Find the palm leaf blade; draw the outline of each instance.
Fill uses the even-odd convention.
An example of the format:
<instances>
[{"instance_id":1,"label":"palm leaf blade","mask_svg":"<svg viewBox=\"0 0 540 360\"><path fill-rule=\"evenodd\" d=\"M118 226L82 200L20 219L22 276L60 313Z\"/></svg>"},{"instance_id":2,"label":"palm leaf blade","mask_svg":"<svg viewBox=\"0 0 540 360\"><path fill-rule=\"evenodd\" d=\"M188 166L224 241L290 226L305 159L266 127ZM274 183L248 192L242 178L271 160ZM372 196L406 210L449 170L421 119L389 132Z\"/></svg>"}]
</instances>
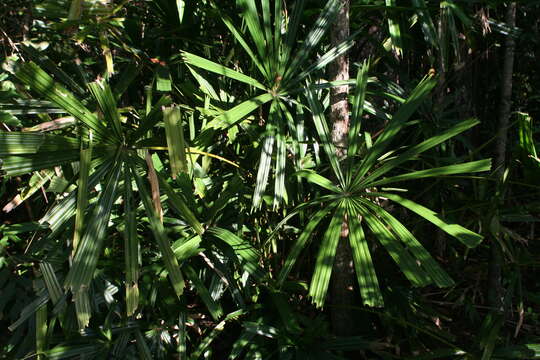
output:
<instances>
[{"instance_id":1,"label":"palm leaf blade","mask_svg":"<svg viewBox=\"0 0 540 360\"><path fill-rule=\"evenodd\" d=\"M248 242L243 240L228 230L216 227L206 230L211 234L231 246L234 252L240 260L242 267L258 280L261 280L265 278L265 272L260 268L259 263L260 255L252 245Z\"/></svg>"},{"instance_id":2,"label":"palm leaf blade","mask_svg":"<svg viewBox=\"0 0 540 360\"><path fill-rule=\"evenodd\" d=\"M318 134L335 175L342 186L345 184L343 173L340 166L335 147L330 138L330 134L327 123L322 110L320 102L316 98L315 94L309 86L307 92L307 98L313 115L313 119Z\"/></svg>"},{"instance_id":3,"label":"palm leaf blade","mask_svg":"<svg viewBox=\"0 0 540 360\"><path fill-rule=\"evenodd\" d=\"M98 103L106 122L111 125L114 135L118 141L122 141L122 129L120 117L120 114L116 105L116 100L108 83L101 81L97 81L87 85L90 91Z\"/></svg>"},{"instance_id":4,"label":"palm leaf blade","mask_svg":"<svg viewBox=\"0 0 540 360\"><path fill-rule=\"evenodd\" d=\"M418 265L413 258L401 244L397 240L393 234L389 231L383 222L362 203L356 203L366 221L366 223L372 232L385 248L407 278L414 286L423 286L428 285L431 281L427 275Z\"/></svg>"},{"instance_id":5,"label":"palm leaf blade","mask_svg":"<svg viewBox=\"0 0 540 360\"><path fill-rule=\"evenodd\" d=\"M445 287L452 286L454 283L447 273L443 270L433 258L414 236L411 232L394 217L382 208L376 206L372 203L368 201L364 201L363 203L370 208L385 222L390 226L397 236L401 239L420 265L439 287Z\"/></svg>"},{"instance_id":6,"label":"palm leaf blade","mask_svg":"<svg viewBox=\"0 0 540 360\"><path fill-rule=\"evenodd\" d=\"M186 148L184 138L180 108L176 106L172 107L163 108L163 115L169 156L171 167L172 178L175 179L179 172L187 172L187 163L185 149Z\"/></svg>"},{"instance_id":7,"label":"palm leaf blade","mask_svg":"<svg viewBox=\"0 0 540 360\"><path fill-rule=\"evenodd\" d=\"M359 285L360 291L364 304L373 307L379 307L384 305L383 299L369 249L362 226L358 218L358 213L351 205L348 210L349 238L349 242L351 247L357 278Z\"/></svg>"},{"instance_id":8,"label":"palm leaf blade","mask_svg":"<svg viewBox=\"0 0 540 360\"><path fill-rule=\"evenodd\" d=\"M322 219L332 210L334 206L330 205L320 210L312 216L310 220L299 237L294 244L286 258L283 266L278 276L278 284L281 286L288 276L301 252L308 243L312 236L315 229Z\"/></svg>"},{"instance_id":9,"label":"palm leaf blade","mask_svg":"<svg viewBox=\"0 0 540 360\"><path fill-rule=\"evenodd\" d=\"M364 186L389 171L403 163L413 158L419 154L430 149L455 136L462 132L467 130L480 123L475 119L469 119L455 125L451 128L418 144L413 146L397 157L386 162L363 180L358 183L362 186Z\"/></svg>"},{"instance_id":10,"label":"palm leaf blade","mask_svg":"<svg viewBox=\"0 0 540 360\"><path fill-rule=\"evenodd\" d=\"M401 130L405 123L418 107L427 95L436 84L436 82L433 78L427 77L418 84L407 99L400 107L382 133L374 144L367 156L363 159L355 179L355 184L359 182L361 179L373 165L377 159L381 156L396 134Z\"/></svg>"},{"instance_id":11,"label":"palm leaf blade","mask_svg":"<svg viewBox=\"0 0 540 360\"><path fill-rule=\"evenodd\" d=\"M368 196L380 196L393 201L405 207L421 216L461 242L468 247L472 248L478 245L483 240L483 236L473 232L455 223L447 223L435 212L419 204L395 194L385 193L369 193Z\"/></svg>"},{"instance_id":12,"label":"palm leaf blade","mask_svg":"<svg viewBox=\"0 0 540 360\"><path fill-rule=\"evenodd\" d=\"M95 132L94 136L99 139L106 139L109 137L106 129L103 123L90 111L68 91L63 87L57 83L45 72L34 63L30 62L21 66L16 73L17 78L37 92L62 108L79 120Z\"/></svg>"},{"instance_id":13,"label":"palm leaf blade","mask_svg":"<svg viewBox=\"0 0 540 360\"><path fill-rule=\"evenodd\" d=\"M423 178L452 175L456 174L469 173L489 171L491 168L491 159L484 159L481 160L451 165L412 172L386 178L371 183L370 186L379 186L391 183L410 180L415 180Z\"/></svg>"},{"instance_id":14,"label":"palm leaf blade","mask_svg":"<svg viewBox=\"0 0 540 360\"><path fill-rule=\"evenodd\" d=\"M117 163L110 172L106 181L105 189L98 200L98 202L92 213L85 232L78 246L73 260L73 264L65 280L65 287L71 289L74 295L76 303L78 319L81 327L87 326L90 316L87 291L94 274L105 237L108 224L113 204L117 196L116 192L121 166Z\"/></svg>"},{"instance_id":15,"label":"palm leaf blade","mask_svg":"<svg viewBox=\"0 0 540 360\"><path fill-rule=\"evenodd\" d=\"M273 99L273 95L269 93L264 93L253 98L245 101L236 106L222 114L217 117L208 123L208 127L216 129L225 129L231 127L237 123L254 110L258 108Z\"/></svg>"},{"instance_id":16,"label":"palm leaf blade","mask_svg":"<svg viewBox=\"0 0 540 360\"><path fill-rule=\"evenodd\" d=\"M219 64L198 56L184 51L182 51L181 54L183 61L188 64L210 71L247 84L263 90L267 89L261 83L251 77L231 69Z\"/></svg>"},{"instance_id":17,"label":"palm leaf blade","mask_svg":"<svg viewBox=\"0 0 540 360\"><path fill-rule=\"evenodd\" d=\"M310 286L309 294L312 298L313 303L319 308L324 305L325 299L327 293L338 243L340 241L341 229L344 220L345 208L343 204L339 204L337 209L333 216L323 237L316 261L315 267Z\"/></svg>"}]
</instances>

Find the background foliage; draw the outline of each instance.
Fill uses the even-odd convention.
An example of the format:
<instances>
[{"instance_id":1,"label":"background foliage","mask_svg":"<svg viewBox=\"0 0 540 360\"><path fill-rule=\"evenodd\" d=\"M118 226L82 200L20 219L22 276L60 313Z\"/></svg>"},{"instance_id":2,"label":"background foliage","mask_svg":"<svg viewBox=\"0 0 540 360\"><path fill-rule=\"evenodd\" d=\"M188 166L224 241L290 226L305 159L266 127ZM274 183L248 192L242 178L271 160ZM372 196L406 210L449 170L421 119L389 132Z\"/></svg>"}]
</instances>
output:
<instances>
[{"instance_id":1,"label":"background foliage","mask_svg":"<svg viewBox=\"0 0 540 360\"><path fill-rule=\"evenodd\" d=\"M118 358L245 359L528 359L540 357L540 285L538 278L539 159L536 151L540 106L538 65L540 3L499 1L349 0L351 37L337 46L329 41L341 1L292 1L80 0L4 1L0 5L1 70L0 75L0 157L2 221L0 228L0 359ZM348 83L351 121L346 150L333 143L329 118L330 88ZM334 259L339 240L350 246L356 280L353 305L333 297L328 290L336 271ZM331 82L326 66L344 53L351 60L350 80ZM351 322L350 334L338 336L329 314L346 310Z\"/></svg>"}]
</instances>

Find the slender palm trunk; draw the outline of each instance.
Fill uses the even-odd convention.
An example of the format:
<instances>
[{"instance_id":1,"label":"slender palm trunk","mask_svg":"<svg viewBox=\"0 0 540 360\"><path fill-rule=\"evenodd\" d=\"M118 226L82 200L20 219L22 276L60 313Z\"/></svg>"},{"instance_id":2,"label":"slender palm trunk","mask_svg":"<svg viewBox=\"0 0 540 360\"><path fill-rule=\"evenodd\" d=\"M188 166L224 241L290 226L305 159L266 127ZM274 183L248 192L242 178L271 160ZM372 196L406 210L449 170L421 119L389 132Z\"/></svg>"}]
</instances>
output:
<instances>
[{"instance_id":1,"label":"slender palm trunk","mask_svg":"<svg viewBox=\"0 0 540 360\"><path fill-rule=\"evenodd\" d=\"M515 40L511 35L507 35L505 42L505 48L503 70L501 85L501 93L498 126L498 134L496 144L496 160L495 165L498 173L502 174L505 164L508 127L512 104L511 99L513 81L512 83L515 47ZM516 2L512 2L508 7L506 15L506 20L507 26L511 29L515 28L516 20Z\"/></svg>"},{"instance_id":2,"label":"slender palm trunk","mask_svg":"<svg viewBox=\"0 0 540 360\"><path fill-rule=\"evenodd\" d=\"M337 247L332 280L332 303L334 307L331 314L334 333L342 336L351 335L352 331L350 312L349 306L354 304L354 273L351 250L348 241L348 226L346 220L342 225L341 238ZM343 158L346 154L346 150L349 127L348 86L341 86L332 89L330 96L331 111L330 116L332 123L332 140L337 149L338 157ZM349 35L349 0L340 0L341 8L331 33L331 42L334 46L345 40ZM349 57L345 55L338 58L329 68L331 80L349 80Z\"/></svg>"},{"instance_id":3,"label":"slender palm trunk","mask_svg":"<svg viewBox=\"0 0 540 360\"><path fill-rule=\"evenodd\" d=\"M503 69L501 84L501 92L498 125L498 133L496 141L496 151L495 168L496 174L499 180L499 186L501 185L502 179L504 173L506 160L506 148L509 122L511 111L512 80L515 48L515 39L509 34L505 41L505 45ZM489 290L488 297L491 306L503 311L502 265L503 259L501 248L498 241L491 242L491 254L489 266L488 282ZM516 1L509 4L506 15L506 22L509 28L514 29L516 22ZM504 200L504 195L500 189L499 200L501 206Z\"/></svg>"}]
</instances>

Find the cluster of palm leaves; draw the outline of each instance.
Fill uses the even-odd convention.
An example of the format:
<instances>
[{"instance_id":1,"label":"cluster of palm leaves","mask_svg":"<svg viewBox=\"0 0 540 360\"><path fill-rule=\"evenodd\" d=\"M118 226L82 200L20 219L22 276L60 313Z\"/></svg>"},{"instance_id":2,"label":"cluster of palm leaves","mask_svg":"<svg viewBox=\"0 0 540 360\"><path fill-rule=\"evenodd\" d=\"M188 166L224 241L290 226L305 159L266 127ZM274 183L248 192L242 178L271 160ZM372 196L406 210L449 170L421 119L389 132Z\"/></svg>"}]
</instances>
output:
<instances>
[{"instance_id":1,"label":"cluster of palm leaves","mask_svg":"<svg viewBox=\"0 0 540 360\"><path fill-rule=\"evenodd\" d=\"M380 72L381 63L407 56L407 39L402 35L406 10L413 14L409 26L418 28L431 57L438 51L443 70L451 59L460 57L458 26L471 26L469 16L452 0L440 4L440 22L446 24L445 32L436 28L427 1L413 0L410 8L400 8L394 1L354 3L351 10L384 14L384 55L355 64L351 81L327 81L325 67L340 56L353 51L366 30L363 25L340 45L330 47L327 40L341 2L331 0L320 6L296 2L241 0L231 3L154 0L140 8L125 2L51 0L35 5L35 40L17 43L15 55L5 59L1 75L0 120L6 128L0 132L0 166L4 187L21 178L24 185L11 196L4 210L23 220L2 224L2 246L14 254L0 257L1 321L9 325L1 349L10 358L152 358L339 359L353 353L378 358L394 358L395 344L380 335L391 322L429 337L417 347L428 359L471 356L511 358L540 354L537 344L494 348L505 318L495 311L486 314L478 344L465 349L434 320L442 316L417 291L428 288L456 298L464 279L452 280L443 258L433 256L433 232L440 231L456 239L451 257L458 262L483 241L482 214L468 220L458 216L444 217L421 203L427 200L418 184L444 181L447 188L482 188L486 182L480 175L491 170L491 160L472 150L463 136L481 122L475 118L464 119L450 110L432 129L432 109L442 110L438 80L432 71L407 75L407 81L394 81L392 71ZM379 335L334 337L322 309L338 303L328 295L339 240L349 242L357 281L355 309ZM339 157L328 126L329 88L350 85L350 127L345 155ZM537 161L530 116L520 115L520 138L525 158ZM72 54L76 61L59 57L62 52ZM507 288L518 288L516 277Z\"/></svg>"}]
</instances>

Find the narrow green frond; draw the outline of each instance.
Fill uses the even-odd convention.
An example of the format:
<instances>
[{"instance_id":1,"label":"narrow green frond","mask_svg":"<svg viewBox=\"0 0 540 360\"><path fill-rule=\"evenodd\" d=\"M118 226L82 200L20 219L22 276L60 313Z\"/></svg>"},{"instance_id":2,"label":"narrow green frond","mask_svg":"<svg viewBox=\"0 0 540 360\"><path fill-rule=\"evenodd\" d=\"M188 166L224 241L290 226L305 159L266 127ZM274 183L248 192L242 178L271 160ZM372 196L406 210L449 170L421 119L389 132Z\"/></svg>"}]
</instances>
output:
<instances>
[{"instance_id":1,"label":"narrow green frond","mask_svg":"<svg viewBox=\"0 0 540 360\"><path fill-rule=\"evenodd\" d=\"M85 213L88 203L88 195L89 191L88 187L88 183L91 167L92 148L80 150L79 172L79 176L77 184L77 205L75 219L74 231L72 243L72 256L74 256L83 234Z\"/></svg>"},{"instance_id":2,"label":"narrow green frond","mask_svg":"<svg viewBox=\"0 0 540 360\"><path fill-rule=\"evenodd\" d=\"M53 305L55 305L61 300L64 295L63 291L54 270L53 266L47 262L43 261L39 263L40 270L43 276L43 279L45 283L49 296L52 301Z\"/></svg>"},{"instance_id":3,"label":"narrow green frond","mask_svg":"<svg viewBox=\"0 0 540 360\"><path fill-rule=\"evenodd\" d=\"M282 32L282 28L284 17L283 5L282 1L274 1L274 32L273 36L274 44L272 60L273 60L273 68L276 74L281 74L280 63L281 56L282 52L283 37Z\"/></svg>"},{"instance_id":4,"label":"narrow green frond","mask_svg":"<svg viewBox=\"0 0 540 360\"><path fill-rule=\"evenodd\" d=\"M270 173L271 163L272 156L274 149L275 136L269 134L263 141L261 154L257 173L256 184L253 197L252 204L252 209L259 209L262 203L262 199L268 183Z\"/></svg>"},{"instance_id":5,"label":"narrow green frond","mask_svg":"<svg viewBox=\"0 0 540 360\"><path fill-rule=\"evenodd\" d=\"M20 311L20 315L17 320L7 327L8 330L12 332L14 331L29 318L33 315L41 308L47 305L47 303L49 300L49 296L46 291L40 291L34 299L34 300L27 305Z\"/></svg>"},{"instance_id":6,"label":"narrow green frond","mask_svg":"<svg viewBox=\"0 0 540 360\"><path fill-rule=\"evenodd\" d=\"M283 83L286 83L294 77L297 70L309 57L311 52L318 44L324 35L329 29L339 10L340 6L339 2L335 0L329 0L326 4L317 20L316 20L306 38L286 68L285 74L283 74Z\"/></svg>"},{"instance_id":7,"label":"narrow green frond","mask_svg":"<svg viewBox=\"0 0 540 360\"><path fill-rule=\"evenodd\" d=\"M425 286L431 283L431 281L425 272L419 266L414 259L389 230L384 223L363 204L357 202L356 205L360 212L361 216L365 218L365 222L379 242L383 245L398 266L407 278L415 286Z\"/></svg>"},{"instance_id":8,"label":"narrow green frond","mask_svg":"<svg viewBox=\"0 0 540 360\"><path fill-rule=\"evenodd\" d=\"M184 13L185 7L185 1L183 0L176 0L176 6L178 14L179 23L182 24L183 20Z\"/></svg>"},{"instance_id":9,"label":"narrow green frond","mask_svg":"<svg viewBox=\"0 0 540 360\"><path fill-rule=\"evenodd\" d=\"M239 0L238 3L241 8L243 17L247 25L249 32L258 51L259 55L263 62L266 66L267 71L269 71L269 65L264 63L268 60L267 51L267 47L270 45L265 38L265 35L259 21L259 10L258 10L254 0ZM263 13L265 10L263 8Z\"/></svg>"},{"instance_id":10,"label":"narrow green frond","mask_svg":"<svg viewBox=\"0 0 540 360\"><path fill-rule=\"evenodd\" d=\"M354 45L355 43L353 39L358 35L360 31L357 31L345 40L338 45L332 48L320 57L316 61L303 71L299 75L292 78L290 82L287 83L287 87L290 87L298 83L307 77L312 73L322 69L327 65L332 62L337 58L348 52Z\"/></svg>"},{"instance_id":11,"label":"narrow green frond","mask_svg":"<svg viewBox=\"0 0 540 360\"><path fill-rule=\"evenodd\" d=\"M123 67L120 71L120 77L117 81L114 87L113 93L117 101L119 100L124 93L129 87L141 72L142 68L135 63L129 63Z\"/></svg>"},{"instance_id":12,"label":"narrow green frond","mask_svg":"<svg viewBox=\"0 0 540 360\"><path fill-rule=\"evenodd\" d=\"M180 312L178 324L179 330L178 332L177 349L179 355L179 359L188 359L187 354L187 341L188 339L186 322L187 324L187 311L185 310Z\"/></svg>"},{"instance_id":13,"label":"narrow green frond","mask_svg":"<svg viewBox=\"0 0 540 360\"><path fill-rule=\"evenodd\" d=\"M335 185L332 181L318 174L312 170L299 170L294 175L305 178L310 182L314 184L318 185L330 191L337 193L341 193L343 191Z\"/></svg>"},{"instance_id":14,"label":"narrow green frond","mask_svg":"<svg viewBox=\"0 0 540 360\"><path fill-rule=\"evenodd\" d=\"M272 26L271 19L272 14L270 10L270 0L261 0L262 10L262 22L265 40L265 50L266 52L264 56L261 53L261 57L267 65L267 69L269 70L271 74L276 73L276 57L274 51L274 42L273 35L274 35ZM246 0L251 2L254 0Z\"/></svg>"},{"instance_id":15,"label":"narrow green frond","mask_svg":"<svg viewBox=\"0 0 540 360\"><path fill-rule=\"evenodd\" d=\"M306 94L313 116L313 120L319 137L330 163L336 177L340 183L341 186L344 187L345 181L336 152L336 148L330 138L330 132L321 105L314 92L309 86L306 93Z\"/></svg>"},{"instance_id":16,"label":"narrow green frond","mask_svg":"<svg viewBox=\"0 0 540 360\"><path fill-rule=\"evenodd\" d=\"M283 131L279 131L276 137L276 155L275 176L274 199L273 206L276 210L283 203L287 203L287 193L285 185L285 174L286 168L287 152L286 141L283 134Z\"/></svg>"},{"instance_id":17,"label":"narrow green frond","mask_svg":"<svg viewBox=\"0 0 540 360\"><path fill-rule=\"evenodd\" d=\"M104 123L99 120L96 115L89 110L71 93L59 84L54 81L49 75L33 62L29 62L21 66L15 74L17 78L41 95L64 109L68 113L72 115L94 131L94 135L96 139L108 139L109 135Z\"/></svg>"},{"instance_id":18,"label":"narrow green frond","mask_svg":"<svg viewBox=\"0 0 540 360\"><path fill-rule=\"evenodd\" d=\"M278 123L280 121L279 116L279 104L274 100L271 105L268 120L266 127L266 135L262 143L260 158L252 204L252 209L256 209L260 208L262 202L262 198L266 189L269 180L272 156L274 151L274 142L275 142Z\"/></svg>"},{"instance_id":19,"label":"narrow green frond","mask_svg":"<svg viewBox=\"0 0 540 360\"><path fill-rule=\"evenodd\" d=\"M385 162L384 164L362 180L357 178L355 181L360 186L367 187L374 180L403 163L432 148L457 135L480 123L477 119L469 119L459 123L451 128L418 144L413 146L395 158Z\"/></svg>"},{"instance_id":20,"label":"narrow green frond","mask_svg":"<svg viewBox=\"0 0 540 360\"><path fill-rule=\"evenodd\" d=\"M213 205L207 214L207 218L211 221L216 217L222 215L221 210L234 199L238 197L238 195L241 191L243 186L243 181L237 174L233 178L227 181L225 189L221 191L218 197L214 202Z\"/></svg>"},{"instance_id":21,"label":"narrow green frond","mask_svg":"<svg viewBox=\"0 0 540 360\"><path fill-rule=\"evenodd\" d=\"M402 181L413 180L424 178L453 175L456 174L471 173L489 171L491 168L491 159L484 159L481 160L446 166L416 171L386 178L371 183L370 186L379 186L398 182Z\"/></svg>"},{"instance_id":22,"label":"narrow green frond","mask_svg":"<svg viewBox=\"0 0 540 360\"><path fill-rule=\"evenodd\" d=\"M27 174L36 171L74 162L78 160L80 155L78 150L74 149L72 150L37 153L30 155L14 155L1 159L0 164L0 175L13 176Z\"/></svg>"},{"instance_id":23,"label":"narrow green frond","mask_svg":"<svg viewBox=\"0 0 540 360\"><path fill-rule=\"evenodd\" d=\"M199 85L199 88L207 95L212 99L220 102L220 98L213 86L191 66L187 65L186 66Z\"/></svg>"},{"instance_id":24,"label":"narrow green frond","mask_svg":"<svg viewBox=\"0 0 540 360\"><path fill-rule=\"evenodd\" d=\"M284 282L287 278L301 252L306 246L312 238L314 230L320 222L335 206L335 204L331 204L320 210L313 215L308 223L290 250L285 260L282 268L279 273L277 282L279 286L282 286Z\"/></svg>"},{"instance_id":25,"label":"narrow green frond","mask_svg":"<svg viewBox=\"0 0 540 360\"><path fill-rule=\"evenodd\" d=\"M77 194L73 192L51 208L39 221L42 224L48 224L53 233L58 233L66 223L76 212ZM104 176L110 171L114 164L114 161L107 161L101 164L101 159L94 159L90 167L95 169L91 174L88 181L88 188L90 189L95 187Z\"/></svg>"},{"instance_id":26,"label":"narrow green frond","mask_svg":"<svg viewBox=\"0 0 540 360\"><path fill-rule=\"evenodd\" d=\"M370 67L370 60L365 60L362 65L357 74L355 90L352 101L352 105L350 121L350 128L348 136L348 144L347 155L349 159L353 160L357 153L359 148L360 133L362 125L362 118L368 79L368 71ZM347 179L349 183L351 179Z\"/></svg>"},{"instance_id":27,"label":"narrow green frond","mask_svg":"<svg viewBox=\"0 0 540 360\"><path fill-rule=\"evenodd\" d=\"M389 225L393 231L403 242L407 248L416 259L417 264L421 266L438 287L446 287L454 285L454 281L450 277L439 265L422 245L406 227L388 212L381 207L375 205L366 199L362 203L380 217L382 221Z\"/></svg>"},{"instance_id":28,"label":"narrow green frond","mask_svg":"<svg viewBox=\"0 0 540 360\"><path fill-rule=\"evenodd\" d=\"M77 320L80 329L86 328L89 324L90 319L92 311L87 287L82 287L74 293L73 298L75 304L75 308Z\"/></svg>"},{"instance_id":29,"label":"narrow green frond","mask_svg":"<svg viewBox=\"0 0 540 360\"><path fill-rule=\"evenodd\" d=\"M291 54L294 48L298 38L298 31L304 8L305 0L298 0L293 3L293 9L289 17L288 21L284 22L280 24L276 24L276 32L278 28L281 32L281 27L286 25L285 38L282 48L280 52L278 73L282 76L284 75L287 69L287 65L291 58Z\"/></svg>"},{"instance_id":30,"label":"narrow green frond","mask_svg":"<svg viewBox=\"0 0 540 360\"><path fill-rule=\"evenodd\" d=\"M519 142L519 146L524 154L530 155L534 158L538 157L537 155L535 143L534 138L534 128L532 118L528 113L518 112L517 114L518 122Z\"/></svg>"},{"instance_id":31,"label":"narrow green frond","mask_svg":"<svg viewBox=\"0 0 540 360\"><path fill-rule=\"evenodd\" d=\"M268 102L272 100L275 97L269 93L264 93L253 98L245 101L222 114L218 116L208 123L206 127L217 129L225 129L235 125L246 116L256 109Z\"/></svg>"},{"instance_id":32,"label":"narrow green frond","mask_svg":"<svg viewBox=\"0 0 540 360\"><path fill-rule=\"evenodd\" d=\"M180 195L178 195L162 176L159 173L157 174L160 186L163 192L167 195L168 201L173 210L184 219L185 219L188 224L192 226L196 233L200 235L205 231L202 225L193 213L186 204Z\"/></svg>"},{"instance_id":33,"label":"narrow green frond","mask_svg":"<svg viewBox=\"0 0 540 360\"><path fill-rule=\"evenodd\" d=\"M430 77L426 77L417 85L405 102L400 107L394 115L384 130L375 142L366 157L363 159L358 172L355 177L355 185L366 174L376 161L386 150L388 146L393 139L420 105L425 98L436 84L436 80Z\"/></svg>"},{"instance_id":34,"label":"narrow green frond","mask_svg":"<svg viewBox=\"0 0 540 360\"><path fill-rule=\"evenodd\" d=\"M186 146L184 138L180 108L176 106L163 108L163 117L165 128L169 158L171 166L172 179L176 179L177 174L181 172L187 172L187 162L185 150Z\"/></svg>"},{"instance_id":35,"label":"narrow green frond","mask_svg":"<svg viewBox=\"0 0 540 360\"><path fill-rule=\"evenodd\" d=\"M476 246L483 240L483 236L473 232L457 224L449 223L445 222L437 213L419 204L395 194L385 193L366 193L370 196L378 196L386 198L393 201L410 210L437 226L441 229L461 242L468 247L472 248Z\"/></svg>"},{"instance_id":36,"label":"narrow green frond","mask_svg":"<svg viewBox=\"0 0 540 360\"><path fill-rule=\"evenodd\" d=\"M390 15L388 18L389 31L391 36L392 46L394 50L398 56L403 56L403 50L401 32L400 28L399 21ZM386 6L389 7L396 7L396 0L385 0Z\"/></svg>"},{"instance_id":37,"label":"narrow green frond","mask_svg":"<svg viewBox=\"0 0 540 360\"><path fill-rule=\"evenodd\" d=\"M345 209L344 204L339 204L337 209L333 216L323 237L317 257L314 272L310 284L309 295L312 299L313 303L319 308L323 307L328 289L338 243L340 241L341 229L344 221Z\"/></svg>"},{"instance_id":38,"label":"narrow green frond","mask_svg":"<svg viewBox=\"0 0 540 360\"><path fill-rule=\"evenodd\" d=\"M163 116L162 107L170 105L173 102L169 96L162 96L157 103L152 106L150 111L146 116L142 118L138 128L133 134L131 138L133 140L137 140L143 137L150 130L160 121L161 121Z\"/></svg>"},{"instance_id":39,"label":"narrow green frond","mask_svg":"<svg viewBox=\"0 0 540 360\"><path fill-rule=\"evenodd\" d=\"M49 57L45 55L45 51L41 52L36 49L31 45L20 44L20 47L23 51L30 59L36 63L50 74L54 76L79 94L84 96L86 93L85 89L82 87L75 81L73 76L71 76L59 67ZM74 0L73 2L80 1L82 0Z\"/></svg>"},{"instance_id":40,"label":"narrow green frond","mask_svg":"<svg viewBox=\"0 0 540 360\"><path fill-rule=\"evenodd\" d=\"M103 344L79 345L68 345L60 344L51 349L46 351L45 354L47 360L54 360L67 359L75 357L91 357L97 355L101 351L103 351Z\"/></svg>"},{"instance_id":41,"label":"narrow green frond","mask_svg":"<svg viewBox=\"0 0 540 360\"><path fill-rule=\"evenodd\" d=\"M248 55L250 59L256 66L259 71L265 78L269 79L269 74L260 61L258 57L249 46L242 36L240 32L236 28L230 18L223 14L222 20L232 34Z\"/></svg>"},{"instance_id":42,"label":"narrow green frond","mask_svg":"<svg viewBox=\"0 0 540 360\"><path fill-rule=\"evenodd\" d=\"M78 139L62 136L41 133L19 132L14 131L8 132L0 131L0 156L4 157L12 155L26 155L57 151L78 150L80 146Z\"/></svg>"},{"instance_id":43,"label":"narrow green frond","mask_svg":"<svg viewBox=\"0 0 540 360\"><path fill-rule=\"evenodd\" d=\"M351 247L360 293L364 304L373 307L380 307L384 306L384 302L371 256L368 244L360 221L358 211L352 206L349 205L347 215L349 230L349 242Z\"/></svg>"},{"instance_id":44,"label":"narrow green frond","mask_svg":"<svg viewBox=\"0 0 540 360\"><path fill-rule=\"evenodd\" d=\"M256 279L260 281L264 279L266 275L262 268L259 265L260 255L252 245L247 241L243 240L228 230L216 227L214 227L207 230L207 232L231 246L234 252L238 257L243 268L251 274Z\"/></svg>"},{"instance_id":45,"label":"narrow green frond","mask_svg":"<svg viewBox=\"0 0 540 360\"><path fill-rule=\"evenodd\" d=\"M202 240L200 236L196 235L190 239L181 239L172 244L173 251L179 262L180 263L186 260L191 257L201 253L204 249L199 246Z\"/></svg>"},{"instance_id":46,"label":"narrow green frond","mask_svg":"<svg viewBox=\"0 0 540 360\"><path fill-rule=\"evenodd\" d=\"M132 316L135 312L139 303L139 291L138 284L140 263L141 261L139 243L137 235L136 208L134 202L134 196L132 186L132 175L128 164L124 163L124 217L125 221L124 238L124 255L126 279L126 310L127 316Z\"/></svg>"},{"instance_id":47,"label":"narrow green frond","mask_svg":"<svg viewBox=\"0 0 540 360\"><path fill-rule=\"evenodd\" d=\"M88 88L98 103L106 123L110 125L117 141L121 142L123 137L121 121L120 120L120 114L116 105L116 100L107 82L101 81L96 81L88 84Z\"/></svg>"},{"instance_id":48,"label":"narrow green frond","mask_svg":"<svg viewBox=\"0 0 540 360\"><path fill-rule=\"evenodd\" d=\"M106 71L106 77L109 78L114 74L114 65L113 54L111 48L108 31L103 30L99 32L98 38L102 52L105 59Z\"/></svg>"},{"instance_id":49,"label":"narrow green frond","mask_svg":"<svg viewBox=\"0 0 540 360\"><path fill-rule=\"evenodd\" d=\"M251 77L236 71L214 62L190 53L183 51L182 50L181 54L183 61L188 64L201 68L205 70L219 74L227 77L247 84L253 86L262 90L266 90L266 87L256 80Z\"/></svg>"},{"instance_id":50,"label":"narrow green frond","mask_svg":"<svg viewBox=\"0 0 540 360\"><path fill-rule=\"evenodd\" d=\"M168 66L159 64L157 68L154 72L155 76L155 80L156 90L160 92L170 92L172 89L172 83L170 70Z\"/></svg>"},{"instance_id":51,"label":"narrow green frond","mask_svg":"<svg viewBox=\"0 0 540 360\"><path fill-rule=\"evenodd\" d=\"M421 24L425 39L432 47L437 48L438 46L438 37L436 29L433 21L431 17L425 0L411 0L416 9L416 11L419 16L419 21Z\"/></svg>"},{"instance_id":52,"label":"narrow green frond","mask_svg":"<svg viewBox=\"0 0 540 360\"><path fill-rule=\"evenodd\" d=\"M72 290L73 294L76 296L82 291L86 291L90 285L102 247L105 238L112 207L117 197L117 192L118 182L121 171L121 163L118 161L109 173L105 183L105 187L98 200L89 219L83 236L77 248L70 271L66 277L64 287Z\"/></svg>"},{"instance_id":53,"label":"narrow green frond","mask_svg":"<svg viewBox=\"0 0 540 360\"><path fill-rule=\"evenodd\" d=\"M35 317L35 328L36 348L37 360L42 360L46 359L43 355L46 349L48 324L47 323L47 307L43 306L37 310Z\"/></svg>"}]
</instances>

